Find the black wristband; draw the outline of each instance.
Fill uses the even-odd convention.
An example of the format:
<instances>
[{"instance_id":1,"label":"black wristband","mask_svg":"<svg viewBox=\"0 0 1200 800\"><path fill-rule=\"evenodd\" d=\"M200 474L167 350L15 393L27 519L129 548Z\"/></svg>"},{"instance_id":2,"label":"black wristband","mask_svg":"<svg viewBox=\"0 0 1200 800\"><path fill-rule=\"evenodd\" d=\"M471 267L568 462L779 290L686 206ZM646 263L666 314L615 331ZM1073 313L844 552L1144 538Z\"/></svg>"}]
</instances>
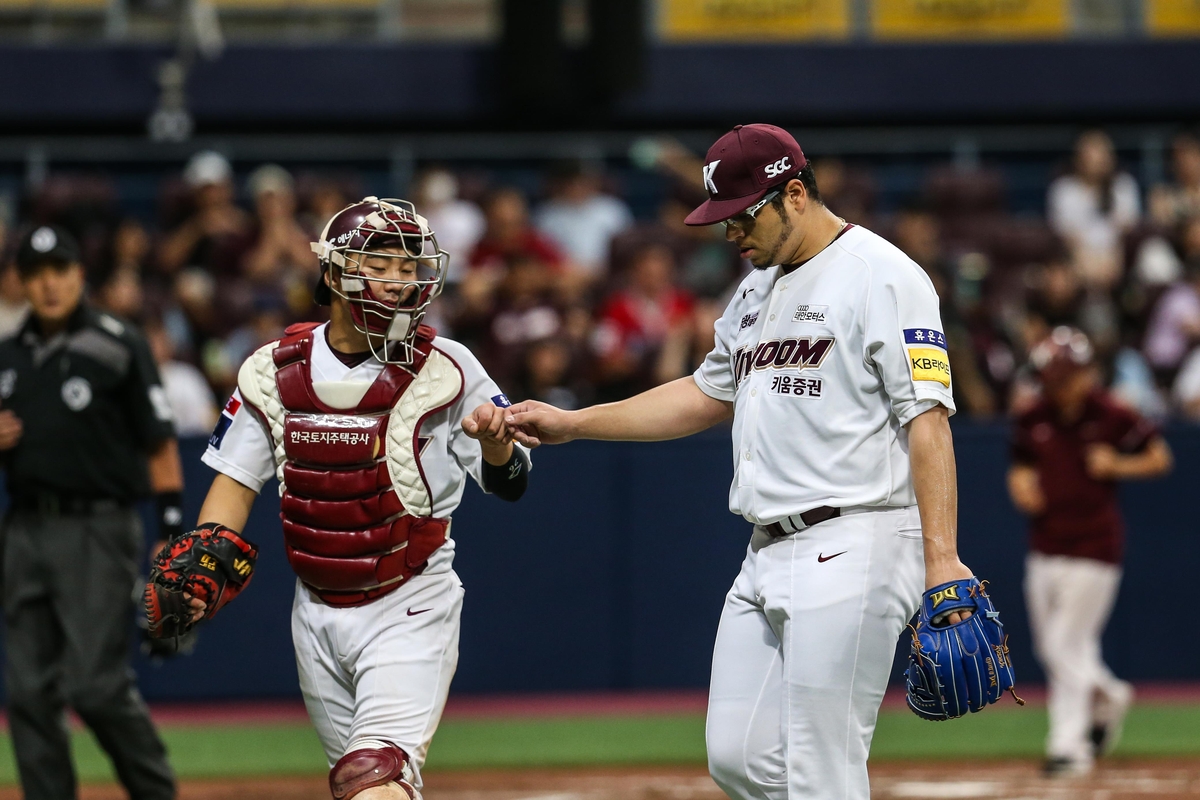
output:
<instances>
[{"instance_id":1,"label":"black wristband","mask_svg":"<svg viewBox=\"0 0 1200 800\"><path fill-rule=\"evenodd\" d=\"M166 491L156 494L160 537L167 541L173 541L181 537L183 533L182 523L183 519L182 507L183 497L182 491Z\"/></svg>"},{"instance_id":2,"label":"black wristband","mask_svg":"<svg viewBox=\"0 0 1200 800\"><path fill-rule=\"evenodd\" d=\"M510 459L504 465L494 465L484 460L482 469L483 489L506 501L517 501L524 493L528 484L528 464L520 449L514 446Z\"/></svg>"}]
</instances>

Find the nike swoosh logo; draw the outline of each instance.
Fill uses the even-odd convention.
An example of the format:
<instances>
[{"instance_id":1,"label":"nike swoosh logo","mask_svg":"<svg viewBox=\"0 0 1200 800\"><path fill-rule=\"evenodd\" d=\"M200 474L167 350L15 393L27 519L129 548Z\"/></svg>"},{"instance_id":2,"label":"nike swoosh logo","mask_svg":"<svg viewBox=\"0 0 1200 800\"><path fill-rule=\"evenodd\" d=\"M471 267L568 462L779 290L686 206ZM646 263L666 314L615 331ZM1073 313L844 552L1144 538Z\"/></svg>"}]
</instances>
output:
<instances>
[{"instance_id":1,"label":"nike swoosh logo","mask_svg":"<svg viewBox=\"0 0 1200 800\"><path fill-rule=\"evenodd\" d=\"M818 561L820 564L844 554L849 551L843 551L829 556L824 556L823 554L819 554Z\"/></svg>"},{"instance_id":2,"label":"nike swoosh logo","mask_svg":"<svg viewBox=\"0 0 1200 800\"><path fill-rule=\"evenodd\" d=\"M410 608L407 612L407 616L414 616L425 613L434 609L431 608L423 609L415 611Z\"/></svg>"},{"instance_id":3,"label":"nike swoosh logo","mask_svg":"<svg viewBox=\"0 0 1200 800\"><path fill-rule=\"evenodd\" d=\"M743 291L743 299L745 299L750 292L754 291L754 289L752 288L748 288Z\"/></svg>"}]
</instances>

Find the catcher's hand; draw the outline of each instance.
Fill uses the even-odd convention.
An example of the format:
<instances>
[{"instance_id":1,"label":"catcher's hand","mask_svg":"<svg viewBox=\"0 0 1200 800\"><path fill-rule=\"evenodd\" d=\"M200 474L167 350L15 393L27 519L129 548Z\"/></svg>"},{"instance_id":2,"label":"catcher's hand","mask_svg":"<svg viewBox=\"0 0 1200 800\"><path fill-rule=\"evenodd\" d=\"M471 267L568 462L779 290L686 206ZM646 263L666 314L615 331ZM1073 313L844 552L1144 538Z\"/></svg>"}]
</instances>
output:
<instances>
[{"instance_id":1,"label":"catcher's hand","mask_svg":"<svg viewBox=\"0 0 1200 800\"><path fill-rule=\"evenodd\" d=\"M973 577L938 585L925 592L917 626L913 630L913 639L907 674L907 703L911 710L923 719L939 721L958 717L996 702L1005 691L1011 691L1018 704L1025 704L1014 692L1015 676L999 615L980 581ZM951 614L971 611L969 618L956 622L950 622Z\"/></svg>"},{"instance_id":2,"label":"catcher's hand","mask_svg":"<svg viewBox=\"0 0 1200 800\"><path fill-rule=\"evenodd\" d=\"M462 420L461 427L467 436L487 444L498 446L506 446L512 442L512 433L505 421L505 417L508 411L508 407L499 407L489 402L478 407L468 416Z\"/></svg>"},{"instance_id":3,"label":"catcher's hand","mask_svg":"<svg viewBox=\"0 0 1200 800\"><path fill-rule=\"evenodd\" d=\"M187 633L199 620L210 618L250 583L258 553L257 548L234 531L219 525L208 523L171 542L156 555L143 598L148 635L154 638L177 637Z\"/></svg>"}]
</instances>

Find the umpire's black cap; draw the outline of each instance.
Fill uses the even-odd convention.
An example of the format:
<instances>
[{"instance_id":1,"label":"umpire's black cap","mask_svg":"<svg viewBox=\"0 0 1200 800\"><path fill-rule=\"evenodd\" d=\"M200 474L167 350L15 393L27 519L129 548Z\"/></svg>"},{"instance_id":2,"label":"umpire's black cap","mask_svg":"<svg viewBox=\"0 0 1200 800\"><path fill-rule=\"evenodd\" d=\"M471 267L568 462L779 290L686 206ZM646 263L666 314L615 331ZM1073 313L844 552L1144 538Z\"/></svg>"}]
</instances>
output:
<instances>
[{"instance_id":1,"label":"umpire's black cap","mask_svg":"<svg viewBox=\"0 0 1200 800\"><path fill-rule=\"evenodd\" d=\"M16 251L15 261L20 274L30 274L45 263L64 264L72 264L81 262L81 251L78 243L72 234L58 225L49 224L36 227L29 231L22 239Z\"/></svg>"}]
</instances>

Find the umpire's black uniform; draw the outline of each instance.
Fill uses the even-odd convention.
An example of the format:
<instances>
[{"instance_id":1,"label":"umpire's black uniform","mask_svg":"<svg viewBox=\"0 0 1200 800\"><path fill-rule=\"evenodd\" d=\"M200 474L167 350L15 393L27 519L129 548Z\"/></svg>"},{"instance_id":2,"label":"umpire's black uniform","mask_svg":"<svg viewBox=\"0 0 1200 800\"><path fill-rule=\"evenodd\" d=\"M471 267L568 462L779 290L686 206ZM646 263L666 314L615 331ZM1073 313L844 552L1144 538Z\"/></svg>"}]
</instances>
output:
<instances>
[{"instance_id":1,"label":"umpire's black uniform","mask_svg":"<svg viewBox=\"0 0 1200 800\"><path fill-rule=\"evenodd\" d=\"M170 413L147 342L128 325L79 301L55 333L46 337L36 312L15 336L0 343L0 413L14 413L22 428L16 444L2 453L12 505L3 525L3 607L6 626L6 676L10 729L22 784L27 800L69 800L77 795L63 706L70 705L91 728L133 800L168 800L175 797L174 779L163 746L136 687L129 659L133 599L144 547L142 525L132 503L150 494L147 454L174 436ZM27 292L38 269L78 270L78 251L66 231L44 226L27 237L17 256Z\"/></svg>"}]
</instances>

